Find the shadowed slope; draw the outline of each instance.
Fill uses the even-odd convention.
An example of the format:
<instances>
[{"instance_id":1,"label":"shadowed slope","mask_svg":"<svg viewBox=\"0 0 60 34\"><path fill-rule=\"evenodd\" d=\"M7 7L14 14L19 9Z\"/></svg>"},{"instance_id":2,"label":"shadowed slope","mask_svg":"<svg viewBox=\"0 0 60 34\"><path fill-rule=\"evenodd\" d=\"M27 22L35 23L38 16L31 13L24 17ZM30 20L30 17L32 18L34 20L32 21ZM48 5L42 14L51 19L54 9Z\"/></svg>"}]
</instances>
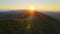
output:
<instances>
[{"instance_id":1,"label":"shadowed slope","mask_svg":"<svg viewBox=\"0 0 60 34\"><path fill-rule=\"evenodd\" d=\"M33 25L34 27L33 27L33 30L35 32L35 34L38 34L39 33L39 34L57 34L60 33L59 31L60 29L58 30L58 28L60 28L60 27L58 27L58 24L60 24L60 22L53 18L44 14L38 12L35 12L34 18L33 18ZM60 26L60 25L59 25Z\"/></svg>"}]
</instances>

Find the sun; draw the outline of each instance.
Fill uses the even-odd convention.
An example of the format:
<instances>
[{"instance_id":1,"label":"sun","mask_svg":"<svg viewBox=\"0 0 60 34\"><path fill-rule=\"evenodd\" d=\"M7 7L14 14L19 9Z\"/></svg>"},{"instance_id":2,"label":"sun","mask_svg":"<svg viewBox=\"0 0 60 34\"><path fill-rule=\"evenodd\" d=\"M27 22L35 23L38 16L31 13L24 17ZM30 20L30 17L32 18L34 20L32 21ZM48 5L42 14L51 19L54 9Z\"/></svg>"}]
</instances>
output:
<instances>
[{"instance_id":1,"label":"sun","mask_svg":"<svg viewBox=\"0 0 60 34\"><path fill-rule=\"evenodd\" d=\"M30 6L29 9L30 10L35 10L34 6Z\"/></svg>"}]
</instances>

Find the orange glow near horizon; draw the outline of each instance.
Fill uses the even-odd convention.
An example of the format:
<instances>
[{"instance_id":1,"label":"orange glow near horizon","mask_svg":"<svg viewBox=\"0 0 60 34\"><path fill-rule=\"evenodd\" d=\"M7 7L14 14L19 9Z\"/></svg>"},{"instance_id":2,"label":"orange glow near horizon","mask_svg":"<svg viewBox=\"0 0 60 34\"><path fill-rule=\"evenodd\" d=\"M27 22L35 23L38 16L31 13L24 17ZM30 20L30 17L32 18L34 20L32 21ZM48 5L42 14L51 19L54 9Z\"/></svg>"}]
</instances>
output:
<instances>
[{"instance_id":1,"label":"orange glow near horizon","mask_svg":"<svg viewBox=\"0 0 60 34\"><path fill-rule=\"evenodd\" d=\"M50 6L52 7L48 6L46 7L42 6L44 7L39 6L35 6L31 5L33 6L30 5L29 6L17 7L13 6L9 7L10 6L4 7L0 7L0 10L43 10L54 11L60 11L60 7L56 7Z\"/></svg>"},{"instance_id":2,"label":"orange glow near horizon","mask_svg":"<svg viewBox=\"0 0 60 34\"><path fill-rule=\"evenodd\" d=\"M35 12L33 11L35 10L28 10L29 16L31 19L33 17Z\"/></svg>"}]
</instances>

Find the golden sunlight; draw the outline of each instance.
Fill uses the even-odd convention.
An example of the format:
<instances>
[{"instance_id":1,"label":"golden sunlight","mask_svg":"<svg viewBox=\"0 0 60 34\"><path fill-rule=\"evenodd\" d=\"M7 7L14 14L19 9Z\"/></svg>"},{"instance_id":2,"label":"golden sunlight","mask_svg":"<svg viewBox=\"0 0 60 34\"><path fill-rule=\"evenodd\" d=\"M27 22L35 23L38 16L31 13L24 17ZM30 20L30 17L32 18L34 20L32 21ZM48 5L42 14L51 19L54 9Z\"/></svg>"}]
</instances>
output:
<instances>
[{"instance_id":1,"label":"golden sunlight","mask_svg":"<svg viewBox=\"0 0 60 34\"><path fill-rule=\"evenodd\" d=\"M33 6L29 6L28 8L28 12L31 14L33 14L35 10L35 7Z\"/></svg>"},{"instance_id":2,"label":"golden sunlight","mask_svg":"<svg viewBox=\"0 0 60 34\"><path fill-rule=\"evenodd\" d=\"M29 9L30 10L35 10L34 6L30 6Z\"/></svg>"}]
</instances>

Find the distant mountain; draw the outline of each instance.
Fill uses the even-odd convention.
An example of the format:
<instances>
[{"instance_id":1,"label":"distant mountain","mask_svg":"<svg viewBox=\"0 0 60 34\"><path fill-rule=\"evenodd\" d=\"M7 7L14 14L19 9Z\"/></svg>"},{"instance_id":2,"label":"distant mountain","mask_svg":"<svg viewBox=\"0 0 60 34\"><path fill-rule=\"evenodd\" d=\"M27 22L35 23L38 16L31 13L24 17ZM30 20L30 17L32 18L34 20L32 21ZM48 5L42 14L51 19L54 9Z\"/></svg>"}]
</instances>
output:
<instances>
[{"instance_id":1,"label":"distant mountain","mask_svg":"<svg viewBox=\"0 0 60 34\"><path fill-rule=\"evenodd\" d=\"M16 19L18 15L24 13L26 11L22 10L13 10L5 11L7 10L3 10L1 11L0 12L0 19Z\"/></svg>"},{"instance_id":2,"label":"distant mountain","mask_svg":"<svg viewBox=\"0 0 60 34\"><path fill-rule=\"evenodd\" d=\"M0 19L10 19L14 18L12 19L17 18L18 15L24 12L25 14L25 10L0 10ZM60 20L60 12L56 11L55 12L53 11L37 11L47 15L52 17L58 20Z\"/></svg>"},{"instance_id":3,"label":"distant mountain","mask_svg":"<svg viewBox=\"0 0 60 34\"><path fill-rule=\"evenodd\" d=\"M60 11L38 11L40 12L47 15L52 17L58 20L60 20Z\"/></svg>"}]
</instances>

